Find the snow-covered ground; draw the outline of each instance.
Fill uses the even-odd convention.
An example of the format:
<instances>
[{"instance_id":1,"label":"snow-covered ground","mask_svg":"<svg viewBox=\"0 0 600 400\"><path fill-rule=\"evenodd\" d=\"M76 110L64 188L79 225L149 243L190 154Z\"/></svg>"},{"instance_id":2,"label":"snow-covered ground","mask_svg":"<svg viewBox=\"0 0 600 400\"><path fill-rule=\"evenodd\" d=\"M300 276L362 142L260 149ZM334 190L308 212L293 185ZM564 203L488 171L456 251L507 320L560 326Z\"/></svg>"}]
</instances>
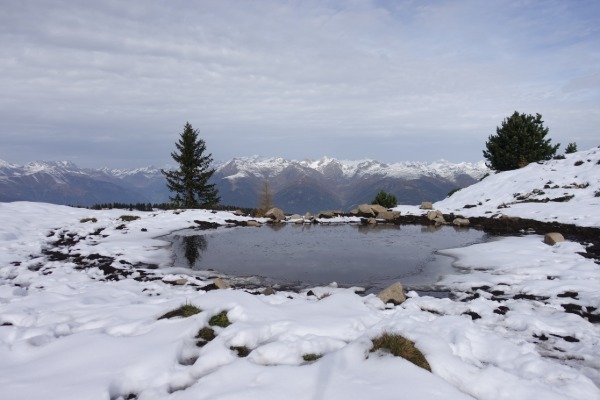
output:
<instances>
[{"instance_id":1,"label":"snow-covered ground","mask_svg":"<svg viewBox=\"0 0 600 400\"><path fill-rule=\"evenodd\" d=\"M385 305L374 295L361 296L352 290L333 287L312 288L313 294L280 292L268 296L232 289L204 291L200 288L212 282L200 273L194 276L168 269L171 255L162 234L196 225L195 220L222 223L227 219L244 219L225 212L194 211L141 213L118 210L93 211L38 203L0 203L0 399L281 399L350 399L370 397L385 399L600 399L600 324L594 322L600 310L600 265L578 253L586 252L583 244L565 241L554 246L544 245L540 236L507 237L465 248L447 250L463 273L446 277L442 283L456 292L457 299L440 299L409 293L409 299L400 306ZM489 177L433 206L443 211L472 215L504 214L599 227L598 204L600 148L555 161ZM371 339L383 332L398 333L414 341L431 365L432 374L390 354L369 352ZM226 311L232 325L216 329L216 338L200 348L194 336L220 311ZM538 188L548 193L537 198L575 194L568 203L515 203L514 193L527 194ZM193 304L203 311L188 318L158 319L161 315L184 304ZM94 262L101 260L134 273L111 281ZM247 357L239 357L231 347L244 346L251 350ZM139 216L138 221L121 221L122 214ZM324 355L316 361L304 361L306 354ZM562 189L573 182L586 188ZM550 181L561 189L542 189ZM182 277L188 281L182 285L171 284ZM422 212L414 208L399 207L406 212ZM508 208L496 209L499 204L509 204ZM56 249L57 239L66 244ZM464 210L465 203L478 205Z\"/></svg>"}]
</instances>

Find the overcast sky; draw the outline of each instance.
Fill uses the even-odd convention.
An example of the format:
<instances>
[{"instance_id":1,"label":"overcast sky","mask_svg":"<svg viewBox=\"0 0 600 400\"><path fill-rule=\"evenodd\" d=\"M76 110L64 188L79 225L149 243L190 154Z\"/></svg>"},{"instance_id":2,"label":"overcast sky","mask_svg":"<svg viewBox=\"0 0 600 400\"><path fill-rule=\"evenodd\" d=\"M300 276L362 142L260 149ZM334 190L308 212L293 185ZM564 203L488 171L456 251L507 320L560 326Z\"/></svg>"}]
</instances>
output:
<instances>
[{"instance_id":1,"label":"overcast sky","mask_svg":"<svg viewBox=\"0 0 600 400\"><path fill-rule=\"evenodd\" d=\"M3 0L0 12L0 159L19 164L34 160L70 160L83 167L131 167L172 164L170 153L187 120L198 130L216 161L246 155L281 156L292 159L319 158L325 155L343 159L373 158L383 162L448 160L456 162L481 160L486 139L514 111L542 115L553 143L576 142L581 150L600 145L600 0L545 0L371 1L365 0L293 1L271 0L158 1L112 0L83 1Z\"/></svg>"}]
</instances>

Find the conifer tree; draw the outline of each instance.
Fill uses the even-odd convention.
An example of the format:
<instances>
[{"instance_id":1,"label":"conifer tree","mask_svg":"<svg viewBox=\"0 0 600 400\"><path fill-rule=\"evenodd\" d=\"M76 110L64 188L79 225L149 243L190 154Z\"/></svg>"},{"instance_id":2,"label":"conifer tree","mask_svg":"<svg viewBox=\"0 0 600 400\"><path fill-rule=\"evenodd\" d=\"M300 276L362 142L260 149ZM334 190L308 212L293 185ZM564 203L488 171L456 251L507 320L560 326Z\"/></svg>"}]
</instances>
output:
<instances>
[{"instance_id":1,"label":"conifer tree","mask_svg":"<svg viewBox=\"0 0 600 400\"><path fill-rule=\"evenodd\" d=\"M490 135L486 144L486 150L482 152L487 161L486 165L490 168L499 171L511 170L520 168L532 162L551 159L556 152L560 144L554 146L550 144L551 139L544 139L548 132L548 128L544 128L542 117L539 113L535 116L522 114L515 111L512 116L505 119L502 123L501 127L497 127L496 131L496 135Z\"/></svg>"},{"instance_id":2,"label":"conifer tree","mask_svg":"<svg viewBox=\"0 0 600 400\"><path fill-rule=\"evenodd\" d=\"M198 130L192 128L191 124L187 121L179 140L175 144L177 151L171 153L171 157L177 162L179 168L172 170L160 170L166 177L168 189L175 195L169 198L176 207L189 208L207 208L216 205L220 200L215 185L207 183L216 170L211 168L212 154L206 154L206 144L198 135Z\"/></svg>"},{"instance_id":3,"label":"conifer tree","mask_svg":"<svg viewBox=\"0 0 600 400\"><path fill-rule=\"evenodd\" d=\"M373 205L378 204L382 206L387 208L391 208L397 206L397 200L395 196L382 190L380 190L380 191L372 202Z\"/></svg>"},{"instance_id":4,"label":"conifer tree","mask_svg":"<svg viewBox=\"0 0 600 400\"><path fill-rule=\"evenodd\" d=\"M569 154L574 153L578 151L576 142L573 142L568 144L565 150L565 154Z\"/></svg>"}]
</instances>

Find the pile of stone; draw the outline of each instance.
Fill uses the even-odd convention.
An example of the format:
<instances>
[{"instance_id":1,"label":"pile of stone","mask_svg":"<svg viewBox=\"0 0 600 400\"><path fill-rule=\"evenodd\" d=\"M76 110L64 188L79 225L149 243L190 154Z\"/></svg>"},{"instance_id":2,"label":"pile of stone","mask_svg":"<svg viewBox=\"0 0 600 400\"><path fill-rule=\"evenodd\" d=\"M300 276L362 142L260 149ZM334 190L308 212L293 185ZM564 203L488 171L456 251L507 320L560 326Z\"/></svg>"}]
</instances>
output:
<instances>
[{"instance_id":1,"label":"pile of stone","mask_svg":"<svg viewBox=\"0 0 600 400\"><path fill-rule=\"evenodd\" d=\"M357 209L353 209L350 213L353 215L358 216L362 218L364 223L373 224L377 224L378 221L385 222L397 222L401 215L399 211L392 211L380 205L376 204L360 204Z\"/></svg>"},{"instance_id":2,"label":"pile of stone","mask_svg":"<svg viewBox=\"0 0 600 400\"><path fill-rule=\"evenodd\" d=\"M431 202L423 202L420 207L421 209L428 210L427 215L428 220L437 226L445 225L449 223L446 221L442 212L438 210L433 210L433 206ZM458 227L464 227L470 225L470 219L458 217L453 219L452 224Z\"/></svg>"}]
</instances>

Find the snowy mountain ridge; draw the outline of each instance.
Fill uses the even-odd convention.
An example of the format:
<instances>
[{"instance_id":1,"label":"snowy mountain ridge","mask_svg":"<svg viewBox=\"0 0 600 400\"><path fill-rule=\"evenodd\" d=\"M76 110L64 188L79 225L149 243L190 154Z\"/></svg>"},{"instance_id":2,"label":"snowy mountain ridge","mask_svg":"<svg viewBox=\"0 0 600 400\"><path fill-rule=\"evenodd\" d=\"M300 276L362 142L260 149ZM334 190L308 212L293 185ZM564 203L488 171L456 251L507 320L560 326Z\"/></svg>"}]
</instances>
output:
<instances>
[{"instance_id":1,"label":"snowy mountain ridge","mask_svg":"<svg viewBox=\"0 0 600 400\"><path fill-rule=\"evenodd\" d=\"M221 163L217 166L217 171L222 172L229 179L252 176L259 178L270 178L291 167L299 169L312 170L325 176L350 178L374 175L410 179L416 179L423 176L436 176L451 180L460 175L468 175L478 180L489 171L484 162L472 163L454 163L444 160L440 160L432 163L420 162L401 162L389 164L370 159L354 160L340 160L325 156L318 160L290 160L279 157L268 158L257 156L235 158L227 162ZM230 170L236 172L227 175Z\"/></svg>"}]
</instances>

